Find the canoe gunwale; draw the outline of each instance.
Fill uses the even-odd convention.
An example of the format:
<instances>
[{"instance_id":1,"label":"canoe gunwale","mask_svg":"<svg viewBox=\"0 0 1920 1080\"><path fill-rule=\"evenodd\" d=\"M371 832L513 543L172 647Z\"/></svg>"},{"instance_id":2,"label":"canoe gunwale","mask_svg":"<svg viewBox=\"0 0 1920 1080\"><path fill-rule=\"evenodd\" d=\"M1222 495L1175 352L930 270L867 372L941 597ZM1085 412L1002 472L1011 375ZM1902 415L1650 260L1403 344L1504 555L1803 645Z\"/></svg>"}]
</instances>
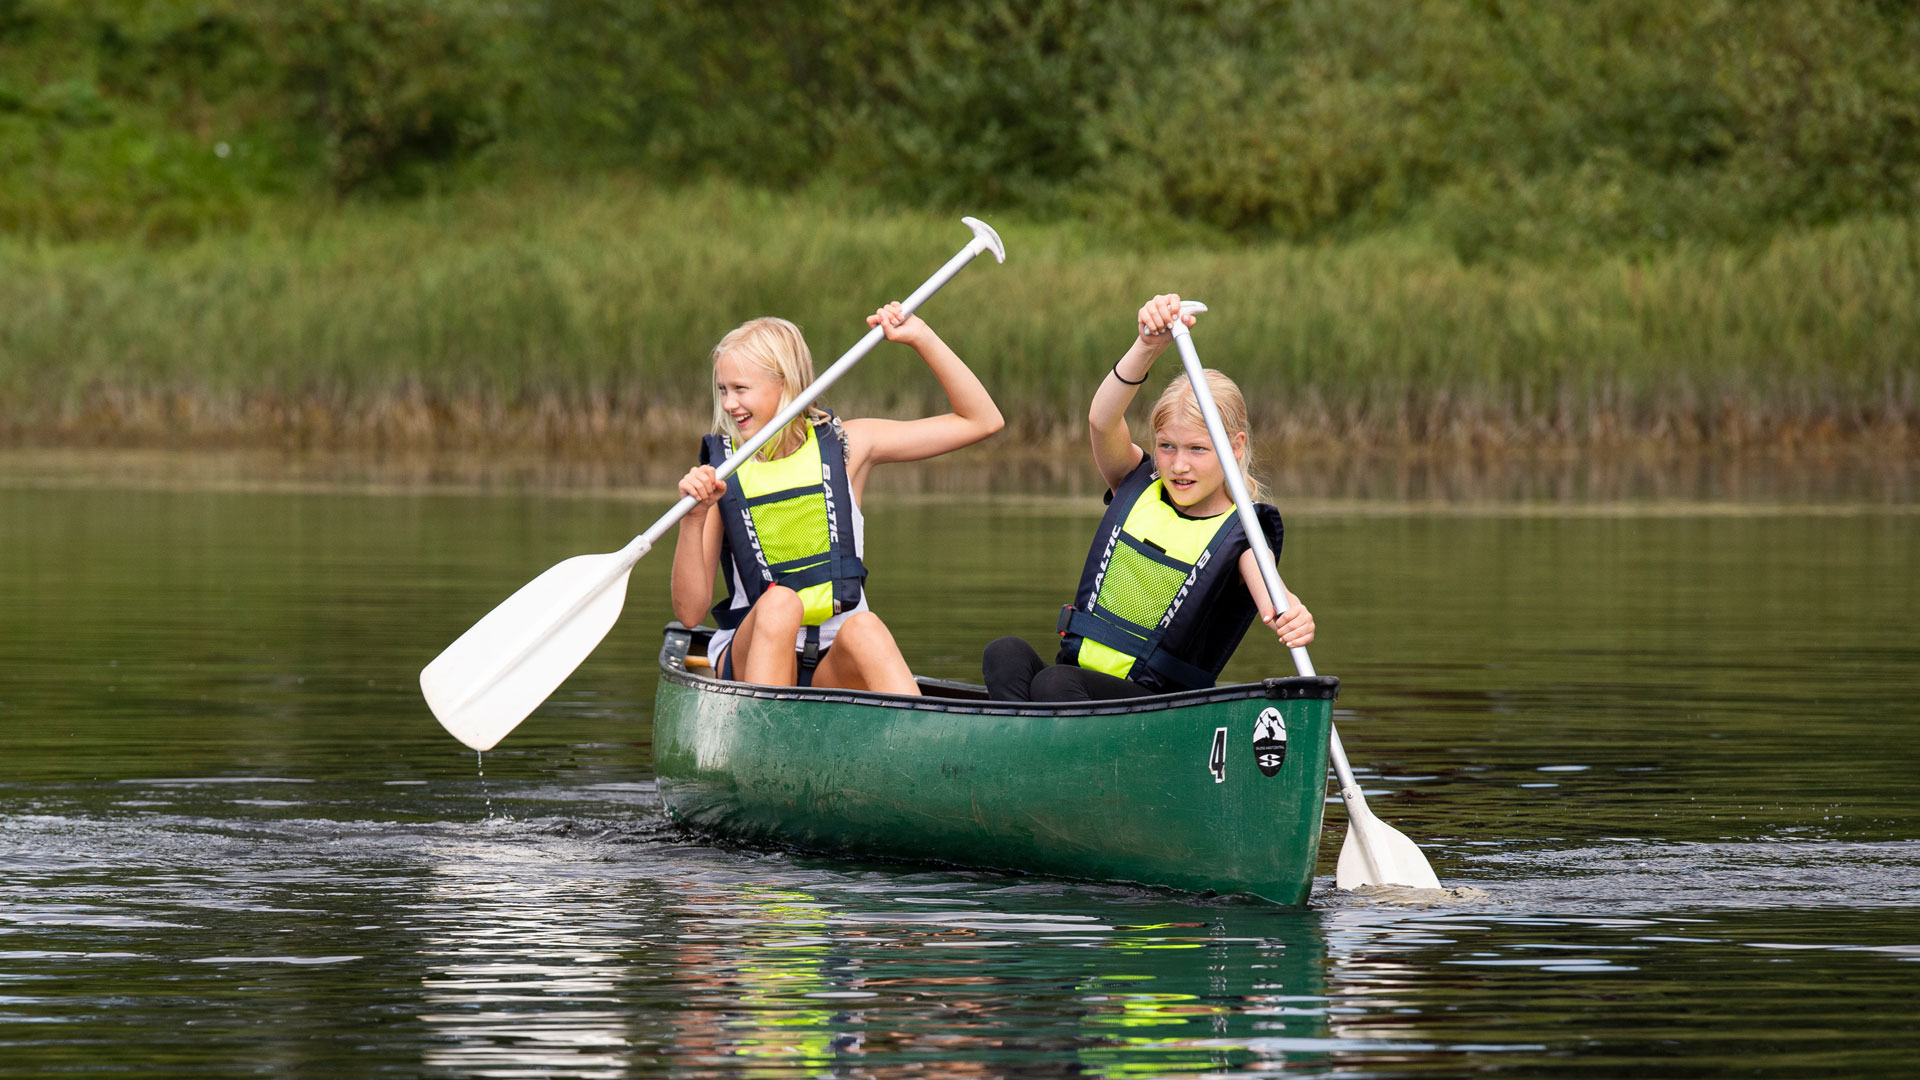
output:
<instances>
[{"instance_id":1,"label":"canoe gunwale","mask_svg":"<svg viewBox=\"0 0 1920 1080\"><path fill-rule=\"evenodd\" d=\"M709 627L687 627L677 621L666 624L659 662L662 678L704 692L780 700L849 704L913 711L1025 717L1071 717L1130 714L1173 710L1196 705L1252 699L1336 701L1341 683L1334 676L1268 678L1256 683L1225 684L1205 689L1091 703L997 703L984 698L984 687L946 680L922 679L923 685L979 693L980 700L942 697L921 697L835 688L773 687L722 679L690 670L685 663L694 640L712 635Z\"/></svg>"}]
</instances>

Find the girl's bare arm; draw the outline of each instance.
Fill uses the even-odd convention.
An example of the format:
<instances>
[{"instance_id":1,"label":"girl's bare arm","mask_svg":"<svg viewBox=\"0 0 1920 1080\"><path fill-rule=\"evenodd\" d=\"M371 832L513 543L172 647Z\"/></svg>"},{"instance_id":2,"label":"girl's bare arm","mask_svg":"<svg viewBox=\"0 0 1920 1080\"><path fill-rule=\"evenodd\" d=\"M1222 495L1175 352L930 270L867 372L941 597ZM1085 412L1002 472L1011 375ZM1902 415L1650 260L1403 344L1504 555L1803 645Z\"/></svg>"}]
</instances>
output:
<instances>
[{"instance_id":1,"label":"girl's bare arm","mask_svg":"<svg viewBox=\"0 0 1920 1080\"><path fill-rule=\"evenodd\" d=\"M1156 358L1172 342L1170 328L1174 319L1182 319L1191 326L1195 318L1181 315L1177 293L1153 296L1137 313L1138 336L1124 356L1113 367L1098 386L1089 410L1089 428L1095 465L1112 491L1138 466L1146 452L1132 441L1125 414Z\"/></svg>"},{"instance_id":2,"label":"girl's bare arm","mask_svg":"<svg viewBox=\"0 0 1920 1080\"><path fill-rule=\"evenodd\" d=\"M1315 626L1312 614L1291 591L1287 589L1288 611L1276 620L1275 612L1254 551L1244 551L1238 561L1239 569L1254 602L1261 621L1272 629L1283 645L1290 648L1309 645L1315 637Z\"/></svg>"},{"instance_id":3,"label":"girl's bare arm","mask_svg":"<svg viewBox=\"0 0 1920 1080\"><path fill-rule=\"evenodd\" d=\"M987 438L1005 427L1003 417L986 388L952 349L917 316L903 316L895 303L869 317L869 325L881 325L888 339L908 344L916 350L939 382L953 409L950 413L915 420L859 419L846 422L857 481L863 481L865 470L874 464L920 460L951 452Z\"/></svg>"},{"instance_id":4,"label":"girl's bare arm","mask_svg":"<svg viewBox=\"0 0 1920 1080\"><path fill-rule=\"evenodd\" d=\"M717 480L713 467L702 465L689 472L679 485L680 493L701 500L679 523L671 581L672 608L676 619L688 627L699 625L705 618L712 600L722 529L721 515L713 511L714 503L725 490L724 482Z\"/></svg>"}]
</instances>

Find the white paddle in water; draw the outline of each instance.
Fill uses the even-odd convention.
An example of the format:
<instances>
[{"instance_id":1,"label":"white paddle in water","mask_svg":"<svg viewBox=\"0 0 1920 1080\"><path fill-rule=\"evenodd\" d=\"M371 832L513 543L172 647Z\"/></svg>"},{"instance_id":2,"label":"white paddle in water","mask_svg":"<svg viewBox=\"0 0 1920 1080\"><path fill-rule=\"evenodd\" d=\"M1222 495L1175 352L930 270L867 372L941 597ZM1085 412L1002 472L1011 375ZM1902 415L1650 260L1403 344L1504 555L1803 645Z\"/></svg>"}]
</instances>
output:
<instances>
[{"instance_id":1,"label":"white paddle in water","mask_svg":"<svg viewBox=\"0 0 1920 1080\"><path fill-rule=\"evenodd\" d=\"M1377 818L1369 809L1347 761L1338 732L1330 725L1330 756L1340 783L1350 825L1336 866L1336 886L1344 891L1375 884L1391 884L1416 888L1439 889L1439 882L1426 857L1410 839ZM1235 458L1184 318L1173 320L1171 332L1208 431L1267 590L1279 614L1287 611L1287 594L1240 471L1231 465ZM1315 675L1305 647L1292 647L1290 651L1299 676ZM1207 311L1206 306L1198 301L1182 301L1181 316Z\"/></svg>"},{"instance_id":2,"label":"white paddle in water","mask_svg":"<svg viewBox=\"0 0 1920 1080\"><path fill-rule=\"evenodd\" d=\"M434 715L451 734L476 752L491 749L552 693L601 641L623 610L629 572L663 534L689 512L697 500L684 496L671 510L619 551L571 558L557 564L513 594L450 645L420 672L421 689ZM774 418L716 469L718 478L725 479L799 415L886 336L876 325ZM1003 264L1005 250L999 235L985 223L969 217L961 219L974 233L967 245L901 303L909 315L980 254L989 252Z\"/></svg>"}]
</instances>

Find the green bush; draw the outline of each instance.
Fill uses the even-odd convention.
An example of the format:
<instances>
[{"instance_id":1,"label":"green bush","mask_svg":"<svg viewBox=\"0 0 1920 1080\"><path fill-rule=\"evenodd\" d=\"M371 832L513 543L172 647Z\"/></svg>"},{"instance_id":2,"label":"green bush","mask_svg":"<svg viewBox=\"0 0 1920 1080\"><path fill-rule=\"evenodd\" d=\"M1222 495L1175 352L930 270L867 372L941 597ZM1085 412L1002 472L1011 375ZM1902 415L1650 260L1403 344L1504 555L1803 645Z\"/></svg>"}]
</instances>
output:
<instances>
[{"instance_id":1,"label":"green bush","mask_svg":"<svg viewBox=\"0 0 1920 1080\"><path fill-rule=\"evenodd\" d=\"M254 24L267 52L278 66L293 119L320 137L328 182L339 195L365 189L413 195L427 189L435 170L461 160L497 137L504 109L516 80L491 52L492 30L480 4L454 0L277 0Z\"/></svg>"},{"instance_id":2,"label":"green bush","mask_svg":"<svg viewBox=\"0 0 1920 1080\"><path fill-rule=\"evenodd\" d=\"M251 197L325 187L334 192L416 193L498 136L514 85L495 53L500 27L485 5L459 0L283 0L270 4L217 0L193 4L106 0L5 0L0 9L0 198L0 230L56 238L134 233L154 242L181 239L251 220Z\"/></svg>"}]
</instances>

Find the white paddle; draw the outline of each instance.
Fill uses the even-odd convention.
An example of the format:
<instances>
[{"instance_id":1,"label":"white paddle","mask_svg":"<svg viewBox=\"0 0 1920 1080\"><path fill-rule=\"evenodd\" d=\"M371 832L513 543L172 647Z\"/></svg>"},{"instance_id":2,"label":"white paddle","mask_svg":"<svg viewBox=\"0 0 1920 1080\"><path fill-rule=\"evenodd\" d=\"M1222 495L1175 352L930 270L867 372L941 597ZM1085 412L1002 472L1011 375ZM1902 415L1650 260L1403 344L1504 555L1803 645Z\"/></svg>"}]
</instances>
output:
<instances>
[{"instance_id":1,"label":"white paddle","mask_svg":"<svg viewBox=\"0 0 1920 1080\"><path fill-rule=\"evenodd\" d=\"M492 748L538 706L590 654L618 618L624 603L630 569L697 501L684 496L671 510L619 551L568 558L527 584L486 615L422 670L419 683L430 709L446 729L467 746L480 752ZM883 328L875 326L773 419L716 469L718 478L725 479L798 416L885 337ZM902 302L903 313L910 314L981 253L989 252L1002 264L1006 255L1000 236L985 223L970 217L961 219L974 233L967 245Z\"/></svg>"},{"instance_id":2,"label":"white paddle","mask_svg":"<svg viewBox=\"0 0 1920 1080\"><path fill-rule=\"evenodd\" d=\"M1350 825L1336 866L1336 886L1345 891L1372 884L1391 884L1417 888L1439 889L1439 882L1426 857L1410 839L1377 818L1368 808L1362 791L1353 776L1338 734L1330 725L1330 756L1340 783ZM1235 457L1184 319L1175 319L1171 329L1184 368L1203 417L1269 595L1280 615L1288 610L1287 593L1277 571L1275 559L1262 530L1240 470L1232 465ZM1316 674L1304 646L1289 649L1299 676ZM1198 301L1182 301L1181 316L1207 311L1206 306Z\"/></svg>"}]
</instances>

